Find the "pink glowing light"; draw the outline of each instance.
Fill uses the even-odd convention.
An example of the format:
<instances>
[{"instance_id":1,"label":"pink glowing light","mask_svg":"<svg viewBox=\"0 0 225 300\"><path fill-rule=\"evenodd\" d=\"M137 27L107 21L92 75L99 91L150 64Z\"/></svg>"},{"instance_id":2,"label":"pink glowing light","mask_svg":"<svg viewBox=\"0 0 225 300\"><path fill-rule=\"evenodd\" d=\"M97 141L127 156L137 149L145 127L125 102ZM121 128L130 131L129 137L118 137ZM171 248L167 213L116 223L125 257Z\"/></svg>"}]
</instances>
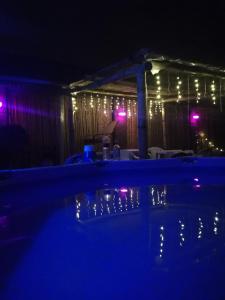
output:
<instances>
[{"instance_id":1,"label":"pink glowing light","mask_svg":"<svg viewBox=\"0 0 225 300\"><path fill-rule=\"evenodd\" d=\"M200 189L201 187L201 186L198 182L198 184L193 185L193 188L196 189Z\"/></svg>"},{"instance_id":2,"label":"pink glowing light","mask_svg":"<svg viewBox=\"0 0 225 300\"><path fill-rule=\"evenodd\" d=\"M0 112L4 112L5 110L5 102L4 98L0 96Z\"/></svg>"},{"instance_id":3,"label":"pink glowing light","mask_svg":"<svg viewBox=\"0 0 225 300\"><path fill-rule=\"evenodd\" d=\"M126 116L126 112L124 111L120 111L119 113L118 111L118 116L123 117L124 117Z\"/></svg>"},{"instance_id":4,"label":"pink glowing light","mask_svg":"<svg viewBox=\"0 0 225 300\"><path fill-rule=\"evenodd\" d=\"M128 189L126 188L121 188L120 191L122 193L127 193L128 191Z\"/></svg>"},{"instance_id":5,"label":"pink glowing light","mask_svg":"<svg viewBox=\"0 0 225 300\"><path fill-rule=\"evenodd\" d=\"M198 120L200 118L199 115L193 115L192 118L196 120Z\"/></svg>"},{"instance_id":6,"label":"pink glowing light","mask_svg":"<svg viewBox=\"0 0 225 300\"><path fill-rule=\"evenodd\" d=\"M125 108L121 107L117 109L115 113L116 117L116 120L121 123L125 122L126 120L127 112L123 109Z\"/></svg>"},{"instance_id":7,"label":"pink glowing light","mask_svg":"<svg viewBox=\"0 0 225 300\"><path fill-rule=\"evenodd\" d=\"M194 178L195 183L196 182L199 182L199 179L198 178Z\"/></svg>"},{"instance_id":8,"label":"pink glowing light","mask_svg":"<svg viewBox=\"0 0 225 300\"><path fill-rule=\"evenodd\" d=\"M200 115L197 113L193 112L190 117L190 121L192 126L197 126L199 121L200 121Z\"/></svg>"}]
</instances>

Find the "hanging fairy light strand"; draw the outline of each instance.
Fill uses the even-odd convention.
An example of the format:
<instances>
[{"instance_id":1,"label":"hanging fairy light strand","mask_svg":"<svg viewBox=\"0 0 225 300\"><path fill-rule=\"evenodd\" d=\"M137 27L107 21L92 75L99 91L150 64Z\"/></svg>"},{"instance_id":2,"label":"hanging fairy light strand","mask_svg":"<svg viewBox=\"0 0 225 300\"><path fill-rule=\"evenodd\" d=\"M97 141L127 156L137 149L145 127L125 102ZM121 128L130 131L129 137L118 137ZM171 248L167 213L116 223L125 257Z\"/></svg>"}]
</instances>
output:
<instances>
[{"instance_id":1,"label":"hanging fairy light strand","mask_svg":"<svg viewBox=\"0 0 225 300\"><path fill-rule=\"evenodd\" d=\"M124 111L125 108L125 98L123 96L122 101L122 107Z\"/></svg>"},{"instance_id":2,"label":"hanging fairy light strand","mask_svg":"<svg viewBox=\"0 0 225 300\"><path fill-rule=\"evenodd\" d=\"M131 101L132 100L128 99L127 112L128 118L131 118Z\"/></svg>"},{"instance_id":3,"label":"hanging fairy light strand","mask_svg":"<svg viewBox=\"0 0 225 300\"><path fill-rule=\"evenodd\" d=\"M161 113L162 109L162 104L161 89L160 77L158 74L156 77L157 90L156 91L156 105L155 109L156 113L158 108Z\"/></svg>"},{"instance_id":4,"label":"hanging fairy light strand","mask_svg":"<svg viewBox=\"0 0 225 300\"><path fill-rule=\"evenodd\" d=\"M213 102L214 106L216 103L216 94L215 96L216 88L215 81L213 80L211 84L211 98Z\"/></svg>"},{"instance_id":5,"label":"hanging fairy light strand","mask_svg":"<svg viewBox=\"0 0 225 300\"><path fill-rule=\"evenodd\" d=\"M119 98L120 97L117 97L116 100L116 109L119 109L119 103L120 105Z\"/></svg>"},{"instance_id":6,"label":"hanging fairy light strand","mask_svg":"<svg viewBox=\"0 0 225 300\"><path fill-rule=\"evenodd\" d=\"M148 107L148 111L149 119L151 120L153 116L152 110L153 108L153 102L151 98L149 96L150 96L148 90L148 85L146 85L146 90L147 100L148 98L149 97ZM136 110L135 111L136 113Z\"/></svg>"},{"instance_id":7,"label":"hanging fairy light strand","mask_svg":"<svg viewBox=\"0 0 225 300\"><path fill-rule=\"evenodd\" d=\"M201 93L199 91L200 87L199 80L196 78L194 81L196 96L196 103L199 103L199 101L201 97Z\"/></svg>"},{"instance_id":8,"label":"hanging fairy light strand","mask_svg":"<svg viewBox=\"0 0 225 300\"><path fill-rule=\"evenodd\" d=\"M149 104L149 113L150 121L153 117L153 113L152 111L153 109L153 103L152 99L150 99Z\"/></svg>"},{"instance_id":9,"label":"hanging fairy light strand","mask_svg":"<svg viewBox=\"0 0 225 300\"><path fill-rule=\"evenodd\" d=\"M84 109L86 112L87 108L87 105L86 94L83 94L83 99L82 97Z\"/></svg>"},{"instance_id":10,"label":"hanging fairy light strand","mask_svg":"<svg viewBox=\"0 0 225 300\"><path fill-rule=\"evenodd\" d=\"M222 106L222 81L220 78L219 89L219 97L220 111L221 113L223 111Z\"/></svg>"},{"instance_id":11,"label":"hanging fairy light strand","mask_svg":"<svg viewBox=\"0 0 225 300\"><path fill-rule=\"evenodd\" d=\"M103 105L104 116L105 115L107 115L107 96L104 96Z\"/></svg>"},{"instance_id":12,"label":"hanging fairy light strand","mask_svg":"<svg viewBox=\"0 0 225 300\"><path fill-rule=\"evenodd\" d=\"M97 93L97 110L100 111L101 105L101 99Z\"/></svg>"},{"instance_id":13,"label":"hanging fairy light strand","mask_svg":"<svg viewBox=\"0 0 225 300\"><path fill-rule=\"evenodd\" d=\"M177 87L176 85L177 93L177 102L176 100L177 104L181 99L182 98L181 89L182 81L181 81L179 76L177 76Z\"/></svg>"},{"instance_id":14,"label":"hanging fairy light strand","mask_svg":"<svg viewBox=\"0 0 225 300\"><path fill-rule=\"evenodd\" d=\"M114 98L115 97L111 96L111 103L110 104L111 112L113 112L114 108Z\"/></svg>"},{"instance_id":15,"label":"hanging fairy light strand","mask_svg":"<svg viewBox=\"0 0 225 300\"><path fill-rule=\"evenodd\" d=\"M138 114L137 113L137 101L135 100L133 100L133 105L134 115Z\"/></svg>"},{"instance_id":16,"label":"hanging fairy light strand","mask_svg":"<svg viewBox=\"0 0 225 300\"><path fill-rule=\"evenodd\" d=\"M93 108L94 108L94 99L92 94L91 93L90 100L90 107Z\"/></svg>"},{"instance_id":17,"label":"hanging fairy light strand","mask_svg":"<svg viewBox=\"0 0 225 300\"><path fill-rule=\"evenodd\" d=\"M71 99L72 99L72 108L74 114L78 109L77 102L76 93L74 93Z\"/></svg>"}]
</instances>

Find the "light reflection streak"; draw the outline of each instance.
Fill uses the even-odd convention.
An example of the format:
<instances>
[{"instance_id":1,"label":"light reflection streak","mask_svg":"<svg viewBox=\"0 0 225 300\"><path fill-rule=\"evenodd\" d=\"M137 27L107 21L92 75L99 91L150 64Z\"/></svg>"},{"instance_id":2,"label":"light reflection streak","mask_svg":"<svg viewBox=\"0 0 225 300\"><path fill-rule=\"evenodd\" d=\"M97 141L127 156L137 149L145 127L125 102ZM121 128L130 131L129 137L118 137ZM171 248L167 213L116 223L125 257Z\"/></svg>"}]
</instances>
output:
<instances>
[{"instance_id":1,"label":"light reflection streak","mask_svg":"<svg viewBox=\"0 0 225 300\"><path fill-rule=\"evenodd\" d=\"M147 207L140 205L142 199L139 199L140 193L139 188L132 187L127 189L126 193L121 193L121 188L109 189L105 189L97 191L96 194L80 194L75 197L75 205L76 209L75 214L75 218L79 221L91 219L102 216L123 214L133 210L142 211ZM222 217L220 212L216 211L208 216L206 215L198 215L192 216L191 214L192 221L188 222L187 210L178 210L179 216L176 213L176 218L174 217L172 230L178 239L177 247L186 249L191 242L190 236L193 236L196 242L196 231L192 229L192 224L197 224L197 237L198 243L204 243L205 241L204 237L209 238L220 234L219 227ZM156 207L161 216L165 216L165 205L167 212L170 207L167 198L167 186L150 186L147 191L148 195L147 196L150 200L149 205L155 209L150 211L153 215ZM165 238L166 218L164 224L158 224L157 231L157 255L160 259L167 257L167 247L165 250ZM168 236L166 240L171 239L171 235L170 233L171 227L167 227L166 234L168 231ZM150 229L154 231L156 229L152 228ZM90 195L94 195L92 199Z\"/></svg>"}]
</instances>

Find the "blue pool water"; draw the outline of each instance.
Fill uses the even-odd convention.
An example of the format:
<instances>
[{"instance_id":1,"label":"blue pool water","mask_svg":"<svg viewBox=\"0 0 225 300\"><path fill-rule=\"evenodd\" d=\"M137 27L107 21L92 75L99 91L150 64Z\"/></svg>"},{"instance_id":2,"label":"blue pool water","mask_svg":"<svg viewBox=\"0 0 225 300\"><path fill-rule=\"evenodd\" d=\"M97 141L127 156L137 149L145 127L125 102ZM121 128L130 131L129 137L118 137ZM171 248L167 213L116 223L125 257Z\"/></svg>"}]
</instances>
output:
<instances>
[{"instance_id":1,"label":"blue pool water","mask_svg":"<svg viewBox=\"0 0 225 300\"><path fill-rule=\"evenodd\" d=\"M205 184L196 176L182 184L153 184L149 183L134 185L113 185L105 184L96 189L90 189L86 192L72 193L64 198L59 192L54 201L43 203L38 206L12 210L9 199L1 203L0 226L0 257L1 261L0 272L0 299L4 300L69 299L89 300L100 299L108 300L127 299L205 299L225 299L225 184ZM30 190L30 197L34 196Z\"/></svg>"}]
</instances>

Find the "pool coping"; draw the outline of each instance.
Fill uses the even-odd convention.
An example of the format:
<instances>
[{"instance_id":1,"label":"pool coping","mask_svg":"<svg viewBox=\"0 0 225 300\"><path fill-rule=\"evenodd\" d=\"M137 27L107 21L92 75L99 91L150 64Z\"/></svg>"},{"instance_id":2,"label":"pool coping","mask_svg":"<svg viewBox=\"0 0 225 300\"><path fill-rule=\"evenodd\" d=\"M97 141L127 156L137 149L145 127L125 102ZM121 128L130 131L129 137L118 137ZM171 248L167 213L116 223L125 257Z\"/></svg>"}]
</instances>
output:
<instances>
[{"instance_id":1,"label":"pool coping","mask_svg":"<svg viewBox=\"0 0 225 300\"><path fill-rule=\"evenodd\" d=\"M4 170L0 171L0 187L3 185L18 184L54 180L73 176L78 181L91 176L99 176L97 175L106 176L115 173L120 174L117 172L140 172L145 170L149 170L151 174L159 174L166 170L170 173L177 172L175 173L184 172L188 172L189 170L214 168L216 170L224 171L225 175L225 158L218 157L208 158L187 157L183 158L178 158L154 160L143 160L103 161L99 161L91 163L88 163L42 167L22 169ZM212 176L214 174L208 174Z\"/></svg>"}]
</instances>

